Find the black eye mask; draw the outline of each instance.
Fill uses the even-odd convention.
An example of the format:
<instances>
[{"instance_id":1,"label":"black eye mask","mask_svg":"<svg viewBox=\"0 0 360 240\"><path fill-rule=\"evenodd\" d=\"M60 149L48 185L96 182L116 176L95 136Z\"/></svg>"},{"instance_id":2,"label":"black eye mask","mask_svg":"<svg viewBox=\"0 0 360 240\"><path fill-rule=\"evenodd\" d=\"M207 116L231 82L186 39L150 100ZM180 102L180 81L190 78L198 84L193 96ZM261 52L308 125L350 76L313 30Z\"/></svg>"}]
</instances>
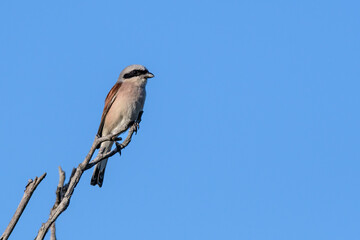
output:
<instances>
[{"instance_id":1,"label":"black eye mask","mask_svg":"<svg viewBox=\"0 0 360 240\"><path fill-rule=\"evenodd\" d=\"M133 77L142 75L148 73L148 70L135 70L131 71L131 72L124 75L124 78L131 78Z\"/></svg>"}]
</instances>

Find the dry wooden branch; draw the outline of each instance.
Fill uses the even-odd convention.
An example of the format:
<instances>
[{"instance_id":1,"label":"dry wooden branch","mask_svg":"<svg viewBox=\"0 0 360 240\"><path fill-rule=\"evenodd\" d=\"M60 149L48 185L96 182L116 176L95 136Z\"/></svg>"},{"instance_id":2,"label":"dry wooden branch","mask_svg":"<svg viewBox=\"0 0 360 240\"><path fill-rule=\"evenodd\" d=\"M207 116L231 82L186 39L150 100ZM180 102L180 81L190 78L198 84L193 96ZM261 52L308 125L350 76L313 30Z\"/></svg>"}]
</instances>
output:
<instances>
[{"instance_id":1,"label":"dry wooden branch","mask_svg":"<svg viewBox=\"0 0 360 240\"><path fill-rule=\"evenodd\" d=\"M85 170L87 170L91 168L95 165L103 160L112 156L116 154L116 153L120 153L121 155L121 150L125 148L131 141L132 137L133 134L137 132L137 130L138 126L134 125L136 126L133 125L131 129L129 131L127 138L120 144L119 145L116 141L116 148L109 152L104 154L98 154L91 162L86 165Z\"/></svg>"},{"instance_id":2,"label":"dry wooden branch","mask_svg":"<svg viewBox=\"0 0 360 240\"><path fill-rule=\"evenodd\" d=\"M89 152L82 163L76 168L69 180L69 182L66 187L66 191L64 195L59 202L56 207L54 206L48 219L47 222L43 223L40 229L39 229L37 237L34 239L39 240L43 240L45 236L49 229L53 224L62 212L64 212L67 208L75 188L77 185L84 171L89 169L102 160L111 156L119 152L129 144L131 140L133 133L136 132L139 126L139 122L141 121L141 115L139 115L139 120L130 127L127 138L120 144L116 143L116 148L110 152L105 154L99 154L91 163L90 161L95 151L100 144L105 141L114 141L118 140L116 136L120 133L112 134L108 135L104 137L96 137ZM60 186L60 180L59 183Z\"/></svg>"},{"instance_id":3,"label":"dry wooden branch","mask_svg":"<svg viewBox=\"0 0 360 240\"><path fill-rule=\"evenodd\" d=\"M65 172L61 169L60 165L58 169L59 171L59 182L56 191L56 199L53 207L50 212L50 216L59 204L64 194L63 190L65 179ZM56 230L55 223L56 222L52 223L51 228L50 226L51 234L50 239L52 240L56 240Z\"/></svg>"},{"instance_id":4,"label":"dry wooden branch","mask_svg":"<svg viewBox=\"0 0 360 240\"><path fill-rule=\"evenodd\" d=\"M38 178L36 176L34 180L30 179L27 184L25 189L24 194L16 210L16 211L11 220L5 231L0 238L0 240L4 240L8 239L23 212L27 205L33 193L42 180L45 178L46 174L45 172L43 175Z\"/></svg>"}]
</instances>

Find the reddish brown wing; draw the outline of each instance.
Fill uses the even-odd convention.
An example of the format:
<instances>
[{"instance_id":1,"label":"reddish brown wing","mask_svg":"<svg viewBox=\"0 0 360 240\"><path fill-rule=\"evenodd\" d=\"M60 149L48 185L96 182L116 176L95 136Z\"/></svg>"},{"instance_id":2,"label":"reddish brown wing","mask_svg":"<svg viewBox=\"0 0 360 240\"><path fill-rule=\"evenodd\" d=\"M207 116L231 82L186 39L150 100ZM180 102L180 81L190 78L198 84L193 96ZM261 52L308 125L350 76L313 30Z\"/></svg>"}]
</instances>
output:
<instances>
[{"instance_id":1,"label":"reddish brown wing","mask_svg":"<svg viewBox=\"0 0 360 240\"><path fill-rule=\"evenodd\" d=\"M106 116L109 110L115 99L119 88L121 87L122 83L123 82L117 82L112 88L109 92L105 100L105 104L100 124L97 135L100 137L102 136L102 132Z\"/></svg>"}]
</instances>

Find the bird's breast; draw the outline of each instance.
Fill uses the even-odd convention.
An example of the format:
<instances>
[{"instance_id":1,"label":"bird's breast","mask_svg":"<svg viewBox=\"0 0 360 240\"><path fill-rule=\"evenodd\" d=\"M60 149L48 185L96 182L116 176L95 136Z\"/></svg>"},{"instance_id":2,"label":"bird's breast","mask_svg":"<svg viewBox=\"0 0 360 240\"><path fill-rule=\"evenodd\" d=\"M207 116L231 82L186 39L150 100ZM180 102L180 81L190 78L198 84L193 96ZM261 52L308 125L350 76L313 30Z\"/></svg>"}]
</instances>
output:
<instances>
[{"instance_id":1,"label":"bird's breast","mask_svg":"<svg viewBox=\"0 0 360 240\"><path fill-rule=\"evenodd\" d=\"M133 86L127 86L125 85L123 89L120 90L117 97L118 97L117 106L116 106L120 111L119 113L124 116L126 116L132 120L136 120L133 116L134 114L138 114L143 108L144 103L146 95L145 89L141 87ZM137 116L134 117L137 118Z\"/></svg>"},{"instance_id":2,"label":"bird's breast","mask_svg":"<svg viewBox=\"0 0 360 240\"><path fill-rule=\"evenodd\" d=\"M118 92L116 98L113 103L108 113L106 121L109 123L105 125L110 127L109 131L115 131L115 132L124 130L124 132L131 121L136 121L139 113L143 108L145 100L146 94L145 88L134 84L128 83L123 83Z\"/></svg>"}]
</instances>

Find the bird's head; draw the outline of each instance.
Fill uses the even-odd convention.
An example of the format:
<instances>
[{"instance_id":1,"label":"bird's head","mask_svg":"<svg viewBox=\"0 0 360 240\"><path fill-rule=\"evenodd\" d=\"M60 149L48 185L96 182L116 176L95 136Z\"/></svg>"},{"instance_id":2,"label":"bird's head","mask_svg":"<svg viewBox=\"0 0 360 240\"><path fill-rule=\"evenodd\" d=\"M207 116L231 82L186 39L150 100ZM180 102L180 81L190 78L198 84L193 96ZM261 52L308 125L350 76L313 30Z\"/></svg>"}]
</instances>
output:
<instances>
[{"instance_id":1,"label":"bird's head","mask_svg":"<svg viewBox=\"0 0 360 240\"><path fill-rule=\"evenodd\" d=\"M142 65L131 65L127 67L120 73L119 80L120 81L130 81L142 83L142 82L146 82L147 79L155 76L150 72L147 69L147 68Z\"/></svg>"}]
</instances>

